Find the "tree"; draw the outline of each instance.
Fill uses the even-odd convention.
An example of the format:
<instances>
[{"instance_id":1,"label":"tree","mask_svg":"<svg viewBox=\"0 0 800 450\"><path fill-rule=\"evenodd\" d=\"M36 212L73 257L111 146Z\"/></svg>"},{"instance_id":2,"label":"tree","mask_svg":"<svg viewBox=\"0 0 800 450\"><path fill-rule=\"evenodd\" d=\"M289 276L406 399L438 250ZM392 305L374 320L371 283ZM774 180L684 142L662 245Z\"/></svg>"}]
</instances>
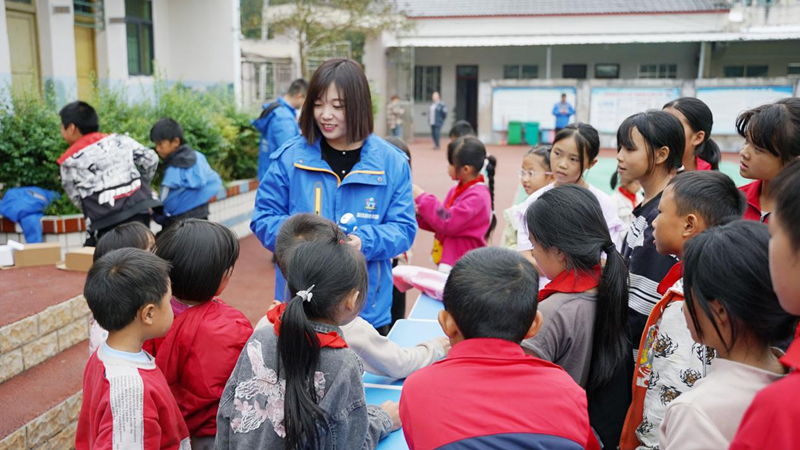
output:
<instances>
[{"instance_id":1,"label":"tree","mask_svg":"<svg viewBox=\"0 0 800 450\"><path fill-rule=\"evenodd\" d=\"M274 33L284 35L298 44L302 76L308 80L308 57L310 52L345 41L352 37L354 32L372 35L386 31L407 31L412 27L393 0L296 0L281 2L272 1L263 18Z\"/></svg>"}]
</instances>

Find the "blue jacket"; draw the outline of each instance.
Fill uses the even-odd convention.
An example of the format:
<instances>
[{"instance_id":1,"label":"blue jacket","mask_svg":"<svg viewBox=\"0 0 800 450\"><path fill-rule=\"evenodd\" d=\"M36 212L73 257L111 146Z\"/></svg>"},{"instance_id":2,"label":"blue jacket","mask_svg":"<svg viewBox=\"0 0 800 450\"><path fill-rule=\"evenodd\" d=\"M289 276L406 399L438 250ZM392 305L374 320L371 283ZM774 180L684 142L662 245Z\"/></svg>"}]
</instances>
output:
<instances>
[{"instance_id":1,"label":"blue jacket","mask_svg":"<svg viewBox=\"0 0 800 450\"><path fill-rule=\"evenodd\" d=\"M376 327L391 323L392 284L391 259L411 248L417 230L409 165L405 154L372 133L364 142L360 160L343 180L331 171L330 166L322 160L319 140L310 146L302 136L298 136L270 155L271 163L258 188L253 216L250 227L266 248L274 252L276 236L281 225L290 215L303 212L313 212L336 222L346 213L355 214L359 229L354 233L362 240L362 251L367 261L369 280L367 302L360 316Z\"/></svg>"},{"instance_id":2,"label":"blue jacket","mask_svg":"<svg viewBox=\"0 0 800 450\"><path fill-rule=\"evenodd\" d=\"M210 167L205 156L201 153L183 145L165 159L166 168L161 184L161 198L164 208L164 213L168 216L177 216L209 202L222 188L222 181L219 175Z\"/></svg>"},{"instance_id":3,"label":"blue jacket","mask_svg":"<svg viewBox=\"0 0 800 450\"><path fill-rule=\"evenodd\" d=\"M54 200L61 196L59 193L34 186L22 187L12 188L7 191L0 202L0 214L12 221L20 224L23 230L26 243L37 243L42 242L42 228L41 221L44 209Z\"/></svg>"},{"instance_id":4,"label":"blue jacket","mask_svg":"<svg viewBox=\"0 0 800 450\"><path fill-rule=\"evenodd\" d=\"M282 106L278 106L265 117L260 117L252 122L253 126L261 133L261 138L259 144L259 159L257 176L260 181L270 164L270 153L276 151L285 143L293 137L300 135L300 130L297 122L296 111L292 106L281 97L276 101ZM265 104L264 106L265 110L270 104Z\"/></svg>"},{"instance_id":5,"label":"blue jacket","mask_svg":"<svg viewBox=\"0 0 800 450\"><path fill-rule=\"evenodd\" d=\"M438 127L442 127L448 114L448 110L446 106L443 102L439 102L436 107L435 112L434 122L434 126Z\"/></svg>"},{"instance_id":6,"label":"blue jacket","mask_svg":"<svg viewBox=\"0 0 800 450\"><path fill-rule=\"evenodd\" d=\"M565 105L567 110L566 114L561 112L561 102L559 102L554 105L552 113L556 118L556 128L562 128L566 127L569 123L569 118L575 114L574 108L569 103L565 103Z\"/></svg>"}]
</instances>

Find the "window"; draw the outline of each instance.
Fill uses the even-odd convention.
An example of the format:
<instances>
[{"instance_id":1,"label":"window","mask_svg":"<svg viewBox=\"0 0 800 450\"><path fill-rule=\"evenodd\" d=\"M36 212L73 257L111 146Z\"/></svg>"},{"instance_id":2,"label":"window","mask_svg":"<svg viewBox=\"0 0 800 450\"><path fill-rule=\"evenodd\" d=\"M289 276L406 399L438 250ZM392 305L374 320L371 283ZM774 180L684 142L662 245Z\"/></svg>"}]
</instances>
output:
<instances>
[{"instance_id":1,"label":"window","mask_svg":"<svg viewBox=\"0 0 800 450\"><path fill-rule=\"evenodd\" d=\"M664 79L669 78L673 79L677 78L677 64L644 64L639 66L638 78L647 79Z\"/></svg>"},{"instance_id":2,"label":"window","mask_svg":"<svg viewBox=\"0 0 800 450\"><path fill-rule=\"evenodd\" d=\"M504 79L534 79L538 78L538 65L504 65Z\"/></svg>"},{"instance_id":3,"label":"window","mask_svg":"<svg viewBox=\"0 0 800 450\"><path fill-rule=\"evenodd\" d=\"M595 64L595 78L602 79L614 79L619 78L619 74L620 64Z\"/></svg>"},{"instance_id":4,"label":"window","mask_svg":"<svg viewBox=\"0 0 800 450\"><path fill-rule=\"evenodd\" d=\"M789 63L787 69L787 75L800 75L800 63Z\"/></svg>"},{"instance_id":5,"label":"window","mask_svg":"<svg viewBox=\"0 0 800 450\"><path fill-rule=\"evenodd\" d=\"M727 78L738 77L766 77L768 74L768 66L762 65L757 66L725 66L723 69L723 76Z\"/></svg>"},{"instance_id":6,"label":"window","mask_svg":"<svg viewBox=\"0 0 800 450\"><path fill-rule=\"evenodd\" d=\"M73 0L74 20L75 26L79 26L103 30L105 19L104 20L103 0Z\"/></svg>"},{"instance_id":7,"label":"window","mask_svg":"<svg viewBox=\"0 0 800 450\"><path fill-rule=\"evenodd\" d=\"M768 74L768 66L747 66L746 71L746 77L766 77Z\"/></svg>"},{"instance_id":8,"label":"window","mask_svg":"<svg viewBox=\"0 0 800 450\"><path fill-rule=\"evenodd\" d=\"M569 78L578 79L586 79L587 73L587 65L583 64L564 64L562 70L562 78L569 79Z\"/></svg>"},{"instance_id":9,"label":"window","mask_svg":"<svg viewBox=\"0 0 800 450\"><path fill-rule=\"evenodd\" d=\"M152 4L150 0L125 0L125 4L126 14L125 19L127 31L128 64L130 75L152 75L154 54L153 49L153 37Z\"/></svg>"},{"instance_id":10,"label":"window","mask_svg":"<svg viewBox=\"0 0 800 450\"><path fill-rule=\"evenodd\" d=\"M440 91L441 79L441 66L415 66L414 91L414 95L415 101L420 101L422 102L429 101L433 93Z\"/></svg>"}]
</instances>

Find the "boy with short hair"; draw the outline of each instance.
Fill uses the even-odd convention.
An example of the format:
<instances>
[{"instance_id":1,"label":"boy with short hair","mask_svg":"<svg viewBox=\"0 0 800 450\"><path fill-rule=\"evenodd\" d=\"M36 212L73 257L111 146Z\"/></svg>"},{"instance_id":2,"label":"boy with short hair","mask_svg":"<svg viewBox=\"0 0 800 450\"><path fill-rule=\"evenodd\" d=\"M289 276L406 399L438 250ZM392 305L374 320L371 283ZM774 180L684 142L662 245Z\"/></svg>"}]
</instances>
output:
<instances>
[{"instance_id":1,"label":"boy with short hair","mask_svg":"<svg viewBox=\"0 0 800 450\"><path fill-rule=\"evenodd\" d=\"M800 439L800 429L797 425L797 419L800 415L800 352L800 341L795 339L779 362L791 370L786 377L770 385L758 393L744 416L730 448L732 450L783 449L796 448ZM800 229L797 225L800 220L800 159L787 165L771 183L771 199L774 205L769 224L771 236L769 245L770 274L774 289L782 308L790 314L800 315L800 260Z\"/></svg>"},{"instance_id":2,"label":"boy with short hair","mask_svg":"<svg viewBox=\"0 0 800 450\"><path fill-rule=\"evenodd\" d=\"M208 202L222 190L222 181L219 175L211 168L204 155L185 144L183 129L178 122L170 118L163 118L154 124L150 132L150 138L156 145L156 151L163 160L166 167L161 184L161 201L164 208L154 211L154 220L166 229L174 223L186 218L208 219L209 213Z\"/></svg>"},{"instance_id":3,"label":"boy with short hair","mask_svg":"<svg viewBox=\"0 0 800 450\"><path fill-rule=\"evenodd\" d=\"M663 297L654 307L646 323L639 347L632 388L633 399L625 421L620 444L620 449L655 448L659 445L659 428L670 402L693 387L694 383L703 377L714 356L713 350L700 345L691 338L683 310L684 301L682 263L677 262L658 286L658 291ZM681 260L686 242L709 228L742 218L746 205L744 197L729 177L723 173L715 171L683 172L670 181L663 193L658 206L659 214L653 223L655 244L658 252L667 255L675 255Z\"/></svg>"},{"instance_id":4,"label":"boy with short hair","mask_svg":"<svg viewBox=\"0 0 800 450\"><path fill-rule=\"evenodd\" d=\"M411 449L451 448L600 448L589 424L586 394L563 369L554 364L525 354L519 342L535 335L541 326L542 316L537 310L538 277L533 266L515 251L489 246L469 252L455 264L444 290L444 310L439 315L439 322L454 347L445 359L411 375L404 384L400 404L400 414L407 443Z\"/></svg>"},{"instance_id":5,"label":"boy with short hair","mask_svg":"<svg viewBox=\"0 0 800 450\"><path fill-rule=\"evenodd\" d=\"M178 406L161 371L156 366L153 357L142 350L142 342L165 335L172 324L173 314L170 304L171 294L168 263L148 251L131 248L124 248L110 252L95 262L88 273L83 294L96 321L109 332L108 338L89 359L84 373L82 405L77 427L76 450L99 448L189 449L189 434Z\"/></svg>"},{"instance_id":6,"label":"boy with short hair","mask_svg":"<svg viewBox=\"0 0 800 450\"><path fill-rule=\"evenodd\" d=\"M158 165L158 157L154 151L145 147L126 135L99 133L99 121L95 110L85 102L77 101L64 106L60 111L62 136L69 145L68 149L58 160L62 184L67 195L77 207L81 208L86 219L89 235L85 245L94 246L101 236L121 223L137 221L149 226L151 208L161 205L149 186Z\"/></svg>"}]
</instances>

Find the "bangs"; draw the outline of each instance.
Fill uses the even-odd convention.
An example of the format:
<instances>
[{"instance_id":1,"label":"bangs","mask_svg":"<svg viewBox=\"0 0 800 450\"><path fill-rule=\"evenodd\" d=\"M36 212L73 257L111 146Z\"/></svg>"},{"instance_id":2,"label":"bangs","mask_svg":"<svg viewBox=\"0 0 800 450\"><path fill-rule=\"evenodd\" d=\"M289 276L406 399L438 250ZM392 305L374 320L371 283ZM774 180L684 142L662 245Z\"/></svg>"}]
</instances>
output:
<instances>
[{"instance_id":1,"label":"bangs","mask_svg":"<svg viewBox=\"0 0 800 450\"><path fill-rule=\"evenodd\" d=\"M634 127L642 134L642 125L646 125L643 120L644 116L641 112L628 117L623 122L618 129L617 134L617 146L618 152L623 146L629 149L638 149L632 139L632 131ZM645 148L640 150L646 150Z\"/></svg>"},{"instance_id":2,"label":"bangs","mask_svg":"<svg viewBox=\"0 0 800 450\"><path fill-rule=\"evenodd\" d=\"M325 95L331 84L335 84L340 98L345 108L345 119L348 143L360 142L366 139L373 131L373 118L371 94L369 84L362 69L355 61L339 58L326 61L314 72L310 82L305 102L303 106L300 121L300 127L309 144L313 144L322 136L314 117L314 103Z\"/></svg>"}]
</instances>

